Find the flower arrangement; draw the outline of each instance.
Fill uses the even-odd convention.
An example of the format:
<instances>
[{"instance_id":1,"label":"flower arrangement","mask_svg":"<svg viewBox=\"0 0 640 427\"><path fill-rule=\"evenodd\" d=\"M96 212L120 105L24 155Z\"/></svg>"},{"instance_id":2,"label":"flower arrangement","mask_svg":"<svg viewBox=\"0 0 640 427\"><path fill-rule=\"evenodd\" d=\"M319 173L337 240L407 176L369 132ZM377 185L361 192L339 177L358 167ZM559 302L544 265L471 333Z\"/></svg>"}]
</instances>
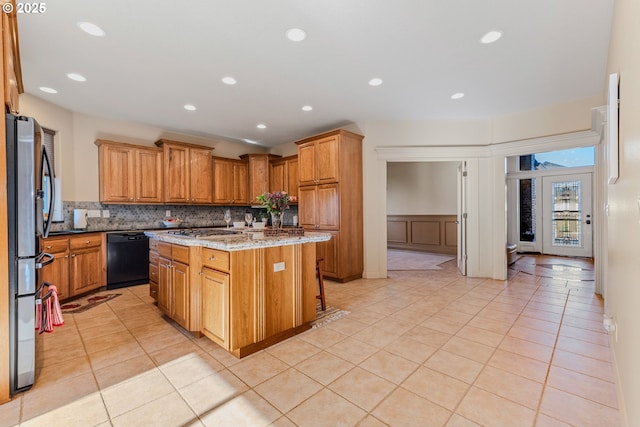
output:
<instances>
[{"instance_id":1,"label":"flower arrangement","mask_svg":"<svg viewBox=\"0 0 640 427\"><path fill-rule=\"evenodd\" d=\"M289 209L290 198L286 191L279 191L271 193L266 192L256 197L256 200L265 207L268 213L272 213L279 214L283 213L285 209Z\"/></svg>"}]
</instances>

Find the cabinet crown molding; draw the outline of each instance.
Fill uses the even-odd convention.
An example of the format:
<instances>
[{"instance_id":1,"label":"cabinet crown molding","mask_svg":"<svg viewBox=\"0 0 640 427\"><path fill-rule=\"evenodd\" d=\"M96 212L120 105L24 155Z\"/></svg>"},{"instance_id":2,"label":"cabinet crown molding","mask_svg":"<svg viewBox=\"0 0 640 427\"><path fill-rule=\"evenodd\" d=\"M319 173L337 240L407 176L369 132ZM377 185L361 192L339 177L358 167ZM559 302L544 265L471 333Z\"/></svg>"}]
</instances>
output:
<instances>
[{"instance_id":1,"label":"cabinet crown molding","mask_svg":"<svg viewBox=\"0 0 640 427\"><path fill-rule=\"evenodd\" d=\"M266 157L269 161L277 159L279 159L283 156L273 154L263 153L249 153L241 155L239 157L244 160L247 160L251 158L257 158Z\"/></svg>"},{"instance_id":2,"label":"cabinet crown molding","mask_svg":"<svg viewBox=\"0 0 640 427\"><path fill-rule=\"evenodd\" d=\"M316 140L322 138L339 135L344 136L350 136L354 138L362 140L364 136L342 129L337 129L320 134L308 137L301 140L293 142L298 145Z\"/></svg>"},{"instance_id":3,"label":"cabinet crown molding","mask_svg":"<svg viewBox=\"0 0 640 427\"><path fill-rule=\"evenodd\" d=\"M184 142L165 139L160 139L154 143L156 146L161 147L166 144L171 145L176 145L185 147L189 148L204 149L213 151L214 147Z\"/></svg>"},{"instance_id":4,"label":"cabinet crown molding","mask_svg":"<svg viewBox=\"0 0 640 427\"><path fill-rule=\"evenodd\" d=\"M158 151L162 151L161 149L153 146L150 146L135 144L121 142L102 139L98 139L93 143L98 147L102 145L111 145L125 147L134 149L138 149L142 148L142 149Z\"/></svg>"}]
</instances>

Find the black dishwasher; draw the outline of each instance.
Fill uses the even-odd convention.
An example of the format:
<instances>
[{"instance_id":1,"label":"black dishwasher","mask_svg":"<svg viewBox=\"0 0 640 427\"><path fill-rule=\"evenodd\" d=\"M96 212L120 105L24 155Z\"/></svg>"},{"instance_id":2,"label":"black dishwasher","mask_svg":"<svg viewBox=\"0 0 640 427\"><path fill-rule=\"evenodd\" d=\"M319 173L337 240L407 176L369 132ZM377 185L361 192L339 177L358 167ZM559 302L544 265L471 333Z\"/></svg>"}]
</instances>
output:
<instances>
[{"instance_id":1,"label":"black dishwasher","mask_svg":"<svg viewBox=\"0 0 640 427\"><path fill-rule=\"evenodd\" d=\"M107 233L107 289L112 289L141 284L148 283L149 279L149 250L148 237L140 232L116 232L112 233Z\"/></svg>"}]
</instances>

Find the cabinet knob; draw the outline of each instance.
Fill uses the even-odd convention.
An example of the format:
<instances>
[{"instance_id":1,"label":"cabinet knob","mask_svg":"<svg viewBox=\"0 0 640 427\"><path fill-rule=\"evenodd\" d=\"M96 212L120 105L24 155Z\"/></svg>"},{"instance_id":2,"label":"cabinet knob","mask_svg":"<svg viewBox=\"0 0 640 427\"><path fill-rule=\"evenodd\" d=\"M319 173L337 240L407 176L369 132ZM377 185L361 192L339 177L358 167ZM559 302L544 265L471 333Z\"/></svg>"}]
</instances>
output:
<instances>
[{"instance_id":1,"label":"cabinet knob","mask_svg":"<svg viewBox=\"0 0 640 427\"><path fill-rule=\"evenodd\" d=\"M71 257L74 258L76 257L76 254L72 254Z\"/></svg>"},{"instance_id":2,"label":"cabinet knob","mask_svg":"<svg viewBox=\"0 0 640 427\"><path fill-rule=\"evenodd\" d=\"M52 247L52 245L47 245L46 247L47 249L51 249Z\"/></svg>"},{"instance_id":3,"label":"cabinet knob","mask_svg":"<svg viewBox=\"0 0 640 427\"><path fill-rule=\"evenodd\" d=\"M67 259L69 258L69 255L65 255L64 258Z\"/></svg>"},{"instance_id":4,"label":"cabinet knob","mask_svg":"<svg viewBox=\"0 0 640 427\"><path fill-rule=\"evenodd\" d=\"M88 240L84 243L88 245L89 243L90 245L90 241Z\"/></svg>"},{"instance_id":5,"label":"cabinet knob","mask_svg":"<svg viewBox=\"0 0 640 427\"><path fill-rule=\"evenodd\" d=\"M134 200L132 196L131 198L128 199L132 201Z\"/></svg>"},{"instance_id":6,"label":"cabinet knob","mask_svg":"<svg viewBox=\"0 0 640 427\"><path fill-rule=\"evenodd\" d=\"M214 256L210 256L209 259L209 261L214 261L215 259L215 257Z\"/></svg>"}]
</instances>

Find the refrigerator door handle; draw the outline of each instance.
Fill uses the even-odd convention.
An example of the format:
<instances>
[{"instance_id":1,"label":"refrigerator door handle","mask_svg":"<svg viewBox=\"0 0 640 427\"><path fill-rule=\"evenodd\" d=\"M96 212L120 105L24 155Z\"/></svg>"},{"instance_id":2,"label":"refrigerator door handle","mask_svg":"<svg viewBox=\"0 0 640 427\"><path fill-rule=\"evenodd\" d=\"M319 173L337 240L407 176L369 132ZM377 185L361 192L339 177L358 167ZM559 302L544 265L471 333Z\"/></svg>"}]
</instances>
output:
<instances>
[{"instance_id":1,"label":"refrigerator door handle","mask_svg":"<svg viewBox=\"0 0 640 427\"><path fill-rule=\"evenodd\" d=\"M42 150L42 154L40 176L40 183L44 182L45 170L45 163L49 176L48 183L50 191L49 203L47 219L45 225L44 223L43 237L46 238L48 237L52 221L53 216L54 192L54 171L46 149L43 145Z\"/></svg>"},{"instance_id":2,"label":"refrigerator door handle","mask_svg":"<svg viewBox=\"0 0 640 427\"><path fill-rule=\"evenodd\" d=\"M51 264L54 260L55 259L54 255L44 252L42 252L36 259L35 269L40 269L47 265Z\"/></svg>"}]
</instances>

